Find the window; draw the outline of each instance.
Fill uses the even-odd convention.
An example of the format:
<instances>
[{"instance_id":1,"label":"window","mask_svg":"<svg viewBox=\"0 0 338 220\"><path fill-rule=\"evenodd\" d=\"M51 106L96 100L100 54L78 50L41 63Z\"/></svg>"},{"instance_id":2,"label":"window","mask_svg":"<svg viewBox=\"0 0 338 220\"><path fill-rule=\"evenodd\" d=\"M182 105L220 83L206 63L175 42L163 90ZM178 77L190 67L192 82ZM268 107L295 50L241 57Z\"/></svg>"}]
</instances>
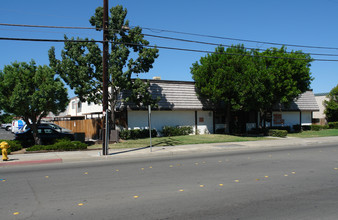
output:
<instances>
[{"instance_id":1,"label":"window","mask_svg":"<svg viewBox=\"0 0 338 220\"><path fill-rule=\"evenodd\" d=\"M77 112L81 112L82 108L82 103L80 101L76 104L78 104L77 108L78 106L77 111Z\"/></svg>"},{"instance_id":2,"label":"window","mask_svg":"<svg viewBox=\"0 0 338 220\"><path fill-rule=\"evenodd\" d=\"M46 128L48 129L44 129L44 133L48 134L52 134L53 132L53 130L51 129Z\"/></svg>"},{"instance_id":3,"label":"window","mask_svg":"<svg viewBox=\"0 0 338 220\"><path fill-rule=\"evenodd\" d=\"M75 109L76 107L76 102L74 101L72 101L72 109Z\"/></svg>"}]
</instances>

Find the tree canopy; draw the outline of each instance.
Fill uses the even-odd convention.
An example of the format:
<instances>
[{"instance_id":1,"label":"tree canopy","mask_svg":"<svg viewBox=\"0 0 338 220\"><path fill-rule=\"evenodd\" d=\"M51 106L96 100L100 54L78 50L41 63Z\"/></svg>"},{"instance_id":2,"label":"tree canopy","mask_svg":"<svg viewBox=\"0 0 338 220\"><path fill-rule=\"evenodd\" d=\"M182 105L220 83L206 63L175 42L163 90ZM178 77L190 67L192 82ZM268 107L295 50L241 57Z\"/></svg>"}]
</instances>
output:
<instances>
[{"instance_id":1,"label":"tree canopy","mask_svg":"<svg viewBox=\"0 0 338 220\"><path fill-rule=\"evenodd\" d=\"M68 103L68 99L67 90L60 78L56 77L55 72L49 67L45 65L43 66L36 66L36 64L33 60L29 63L21 62L22 63L15 62L10 65L6 65L3 70L0 70L0 104L5 112L10 113L23 118L28 125L32 124L36 129L35 125L41 122L41 118L46 116L50 112L57 114L65 110ZM36 133L33 134L36 138Z\"/></svg>"},{"instance_id":2,"label":"tree canopy","mask_svg":"<svg viewBox=\"0 0 338 220\"><path fill-rule=\"evenodd\" d=\"M337 86L333 88L327 96L329 100L325 100L324 102L325 108L324 112L326 116L328 122L337 122L338 120L338 83Z\"/></svg>"},{"instance_id":3,"label":"tree canopy","mask_svg":"<svg viewBox=\"0 0 338 220\"><path fill-rule=\"evenodd\" d=\"M199 94L211 100L216 104L223 102L228 107L228 112L237 110L256 111L266 112L271 111L273 106L278 103L287 105L295 98L309 88L311 80L310 63L312 60L309 55L305 54L300 51L287 52L285 46L279 49L275 48L271 48L261 52L257 50L247 50L243 45L230 46L226 50L221 46L216 48L215 53L209 54L201 58L199 62L194 63L191 68L192 77L196 83L196 86Z\"/></svg>"},{"instance_id":4,"label":"tree canopy","mask_svg":"<svg viewBox=\"0 0 338 220\"><path fill-rule=\"evenodd\" d=\"M109 24L109 38L110 48L108 66L109 81L108 83L109 93L108 97L110 109L114 110L119 93L123 90L129 90L131 95L128 99L137 103L135 104L154 104L157 100L152 100L151 96L147 95L149 84L143 82L139 79L131 80L133 73L139 74L148 72L153 66L153 64L158 56L158 48L148 48L149 42L145 40L140 27L129 28L129 20L126 20L127 10L121 6L117 6L110 9ZM55 48L52 47L49 51L50 66L54 69L75 92L82 101L93 102L97 104L102 104L102 52L100 46L92 40L77 38L77 40L83 40L88 42L74 42L66 41L64 45L64 50L61 51L61 60L57 59L55 53ZM103 7L98 7L90 20L91 25L98 31L102 31L103 25ZM64 39L68 40L67 35Z\"/></svg>"}]
</instances>

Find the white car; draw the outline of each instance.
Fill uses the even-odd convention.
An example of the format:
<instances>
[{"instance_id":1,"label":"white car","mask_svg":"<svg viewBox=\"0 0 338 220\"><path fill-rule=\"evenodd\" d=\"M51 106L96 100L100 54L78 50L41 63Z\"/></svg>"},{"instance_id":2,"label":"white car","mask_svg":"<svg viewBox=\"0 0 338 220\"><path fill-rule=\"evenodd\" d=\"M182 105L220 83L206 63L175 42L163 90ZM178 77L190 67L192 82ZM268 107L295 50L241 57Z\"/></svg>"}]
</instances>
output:
<instances>
[{"instance_id":1,"label":"white car","mask_svg":"<svg viewBox=\"0 0 338 220\"><path fill-rule=\"evenodd\" d=\"M6 130L9 131L10 130L12 125L9 123L5 124L1 124L1 128Z\"/></svg>"}]
</instances>

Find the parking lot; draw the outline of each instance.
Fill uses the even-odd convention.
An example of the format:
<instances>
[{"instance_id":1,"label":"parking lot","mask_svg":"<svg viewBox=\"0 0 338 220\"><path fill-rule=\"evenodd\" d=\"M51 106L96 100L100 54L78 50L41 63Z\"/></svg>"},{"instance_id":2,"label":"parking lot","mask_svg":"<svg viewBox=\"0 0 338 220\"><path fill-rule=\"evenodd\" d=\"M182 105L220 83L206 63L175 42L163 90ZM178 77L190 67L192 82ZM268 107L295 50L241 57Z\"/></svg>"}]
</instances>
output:
<instances>
[{"instance_id":1,"label":"parking lot","mask_svg":"<svg viewBox=\"0 0 338 220\"><path fill-rule=\"evenodd\" d=\"M0 139L7 140L13 140L15 136L14 135L11 131L7 131L4 129L0 129Z\"/></svg>"}]
</instances>

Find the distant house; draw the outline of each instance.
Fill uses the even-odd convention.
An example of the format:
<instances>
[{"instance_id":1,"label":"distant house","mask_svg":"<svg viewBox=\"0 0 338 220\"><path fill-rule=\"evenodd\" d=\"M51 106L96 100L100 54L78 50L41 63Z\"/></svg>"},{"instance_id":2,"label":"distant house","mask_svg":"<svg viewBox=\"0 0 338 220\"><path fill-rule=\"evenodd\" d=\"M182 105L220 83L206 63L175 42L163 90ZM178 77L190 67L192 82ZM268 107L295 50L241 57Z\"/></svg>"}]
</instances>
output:
<instances>
[{"instance_id":1,"label":"distant house","mask_svg":"<svg viewBox=\"0 0 338 220\"><path fill-rule=\"evenodd\" d=\"M60 114L56 117L55 116L56 120L71 120L82 119L97 118L101 118L102 114L102 105L97 105L93 103L83 102L82 103L78 97L74 97L72 98L71 98L65 112L64 112Z\"/></svg>"},{"instance_id":2,"label":"distant house","mask_svg":"<svg viewBox=\"0 0 338 220\"><path fill-rule=\"evenodd\" d=\"M221 108L216 108L205 99L200 98L197 93L194 82L155 80L150 80L150 92L153 98L160 98L157 107L152 109L151 117L152 127L159 131L165 126L191 126L195 133L201 134L216 133L223 130L228 126L238 128L240 132L248 131L253 128L257 127L260 119L258 112L236 112L232 113L233 121L231 125L225 125L225 110ZM312 91L308 91L302 94L287 107L276 105L266 126L286 126L301 125L303 126L312 124L313 115L312 113L319 110L315 97ZM141 129L148 128L148 112L146 106L139 107L131 103L122 102L129 93L122 93L116 107L116 112L117 123L120 128L133 129ZM72 117L77 118L102 117L102 105L82 103L75 96L70 102L66 116L70 118Z\"/></svg>"},{"instance_id":3,"label":"distant house","mask_svg":"<svg viewBox=\"0 0 338 220\"><path fill-rule=\"evenodd\" d=\"M325 110L324 102L325 100L328 101L329 99L328 100L327 95L330 93L318 93L314 95L317 103L319 107L319 111L313 113L313 123L321 125L323 125L327 124L326 116L324 112Z\"/></svg>"}]
</instances>

